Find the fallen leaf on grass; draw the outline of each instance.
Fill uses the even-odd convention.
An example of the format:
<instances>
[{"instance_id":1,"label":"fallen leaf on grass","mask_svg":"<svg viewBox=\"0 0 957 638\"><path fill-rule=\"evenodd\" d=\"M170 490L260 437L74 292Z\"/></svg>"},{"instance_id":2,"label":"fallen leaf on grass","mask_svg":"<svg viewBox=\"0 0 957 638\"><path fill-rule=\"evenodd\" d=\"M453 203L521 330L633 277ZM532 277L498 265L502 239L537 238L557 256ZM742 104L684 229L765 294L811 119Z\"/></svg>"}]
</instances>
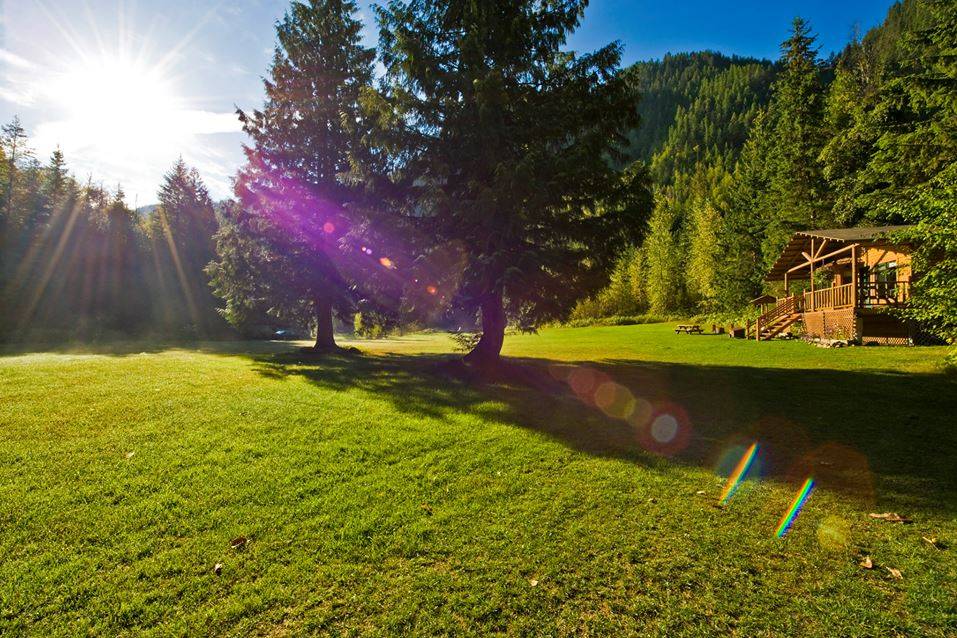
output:
<instances>
[{"instance_id":1,"label":"fallen leaf on grass","mask_svg":"<svg viewBox=\"0 0 957 638\"><path fill-rule=\"evenodd\" d=\"M696 495L705 495L706 493L706 491L704 490L700 490L696 492Z\"/></svg>"},{"instance_id":2,"label":"fallen leaf on grass","mask_svg":"<svg viewBox=\"0 0 957 638\"><path fill-rule=\"evenodd\" d=\"M539 581L535 579L531 579L530 578L529 583L532 587L536 587L537 586Z\"/></svg>"},{"instance_id":3,"label":"fallen leaf on grass","mask_svg":"<svg viewBox=\"0 0 957 638\"><path fill-rule=\"evenodd\" d=\"M890 574L893 578L898 580L903 579L902 573L898 569L889 567L884 567Z\"/></svg>"},{"instance_id":4,"label":"fallen leaf on grass","mask_svg":"<svg viewBox=\"0 0 957 638\"><path fill-rule=\"evenodd\" d=\"M128 458L132 458L135 454L135 451L130 451L125 454L125 458L130 459Z\"/></svg>"},{"instance_id":5,"label":"fallen leaf on grass","mask_svg":"<svg viewBox=\"0 0 957 638\"><path fill-rule=\"evenodd\" d=\"M230 541L230 544L233 549L238 551L243 549L248 543L248 539L244 536L240 536Z\"/></svg>"},{"instance_id":6,"label":"fallen leaf on grass","mask_svg":"<svg viewBox=\"0 0 957 638\"><path fill-rule=\"evenodd\" d=\"M221 574L223 567L222 563L216 563L214 567L214 572L217 576L221 575Z\"/></svg>"},{"instance_id":7,"label":"fallen leaf on grass","mask_svg":"<svg viewBox=\"0 0 957 638\"><path fill-rule=\"evenodd\" d=\"M873 569L874 565L872 560L870 556L864 556L862 560L860 561L859 565L863 568L868 570Z\"/></svg>"},{"instance_id":8,"label":"fallen leaf on grass","mask_svg":"<svg viewBox=\"0 0 957 638\"><path fill-rule=\"evenodd\" d=\"M897 523L910 523L911 520L902 516L895 512L886 512L882 513L869 513L869 518Z\"/></svg>"},{"instance_id":9,"label":"fallen leaf on grass","mask_svg":"<svg viewBox=\"0 0 957 638\"><path fill-rule=\"evenodd\" d=\"M941 550L946 549L946 545L940 541L935 537L929 537L923 536L922 539L936 549Z\"/></svg>"}]
</instances>

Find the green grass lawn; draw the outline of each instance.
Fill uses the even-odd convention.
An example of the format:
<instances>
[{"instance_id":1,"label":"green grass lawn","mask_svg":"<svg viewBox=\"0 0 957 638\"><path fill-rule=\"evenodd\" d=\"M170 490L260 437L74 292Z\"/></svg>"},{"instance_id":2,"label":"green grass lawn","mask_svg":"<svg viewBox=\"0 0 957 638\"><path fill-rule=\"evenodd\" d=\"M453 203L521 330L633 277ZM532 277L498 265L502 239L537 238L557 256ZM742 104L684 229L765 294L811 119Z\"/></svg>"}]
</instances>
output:
<instances>
[{"instance_id":1,"label":"green grass lawn","mask_svg":"<svg viewBox=\"0 0 957 638\"><path fill-rule=\"evenodd\" d=\"M449 339L431 334L356 344L364 355L303 360L290 344L208 344L194 348L114 347L97 353L9 351L0 358L0 635L488 635L530 635L957 636L957 380L939 369L940 348L858 348L827 351L796 342L753 343L708 336L675 336L667 325L549 330L507 338L506 353L518 363L528 383L466 384L448 377ZM760 443L758 461L727 507L716 506L729 468L752 440ZM818 483L787 536L775 537L778 520L808 475ZM894 511L913 520L907 525L872 520L868 513ZM230 546L238 536L249 540L240 550ZM875 568L858 566L868 555Z\"/></svg>"}]
</instances>

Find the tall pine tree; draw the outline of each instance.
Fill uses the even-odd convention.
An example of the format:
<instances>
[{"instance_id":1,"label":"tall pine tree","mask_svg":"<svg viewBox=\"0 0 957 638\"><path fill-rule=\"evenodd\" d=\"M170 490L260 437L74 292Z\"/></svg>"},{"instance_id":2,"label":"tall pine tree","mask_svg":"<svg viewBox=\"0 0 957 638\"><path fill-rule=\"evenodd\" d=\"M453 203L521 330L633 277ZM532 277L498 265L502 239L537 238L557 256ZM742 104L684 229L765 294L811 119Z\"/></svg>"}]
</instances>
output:
<instances>
[{"instance_id":1,"label":"tall pine tree","mask_svg":"<svg viewBox=\"0 0 957 638\"><path fill-rule=\"evenodd\" d=\"M783 244L795 230L832 226L830 198L819 157L827 140L824 116L825 93L822 63L819 59L816 40L807 22L800 18L795 18L792 25L792 34L781 46L782 56L779 62L782 68L772 87L772 98L769 108L769 121L772 143L764 160L770 169L768 194L762 211L769 221L764 251L766 262L775 258Z\"/></svg>"},{"instance_id":2,"label":"tall pine tree","mask_svg":"<svg viewBox=\"0 0 957 638\"><path fill-rule=\"evenodd\" d=\"M461 307L481 314L482 336L465 361L481 365L497 363L508 320L529 328L546 318L561 316L573 299L589 289L612 264L618 249L639 230L649 202L641 170L624 178L611 167L627 129L635 123L634 101L625 80L617 73L621 47L616 43L581 57L562 51L567 36L578 26L587 1L554 2L546 0L395 0L378 9L386 89L384 94L367 102L382 124L377 142L393 153L392 177L409 195L404 214L426 240L419 248L424 260L436 246L455 245L461 249L465 269L451 290L438 290Z\"/></svg>"},{"instance_id":3,"label":"tall pine tree","mask_svg":"<svg viewBox=\"0 0 957 638\"><path fill-rule=\"evenodd\" d=\"M873 181L879 185L868 198L873 206L890 212L917 226L907 234L916 247L915 262L916 283L909 315L928 329L952 343L957 343L957 3L945 0L925 0L921 6L925 12L919 27L906 37L900 70L881 90L884 116L880 123L876 149L866 170L877 178Z\"/></svg>"},{"instance_id":4,"label":"tall pine tree","mask_svg":"<svg viewBox=\"0 0 957 638\"><path fill-rule=\"evenodd\" d=\"M353 0L296 0L277 26L277 43L269 76L265 82L266 102L261 110L239 113L245 131L252 139L252 145L246 148L247 162L239 174L235 191L243 208L241 230L248 235L244 244L223 237L220 273L232 272L238 275L251 271L224 263L228 259L251 261L234 252L243 248L260 251L269 258L257 259L259 277L278 279L273 285L257 287L277 314L298 315L308 311L316 318L316 350L334 349L333 310L351 308L350 263L358 251L345 251L348 234L357 232L357 192L348 179L353 158L361 152L359 102L360 90L371 83L374 52L360 44L362 25L356 17L358 7ZM252 301L229 297L253 289L253 282L239 286L220 281L216 288L231 308L249 307Z\"/></svg>"},{"instance_id":5,"label":"tall pine tree","mask_svg":"<svg viewBox=\"0 0 957 638\"><path fill-rule=\"evenodd\" d=\"M213 310L214 303L205 272L206 265L215 257L213 238L217 228L213 203L206 187L195 168L189 168L181 157L164 177L159 193L160 205L153 213L149 221L150 234L160 294L156 304L161 314L157 319L171 329L191 336L208 335L221 329L221 323Z\"/></svg>"}]
</instances>

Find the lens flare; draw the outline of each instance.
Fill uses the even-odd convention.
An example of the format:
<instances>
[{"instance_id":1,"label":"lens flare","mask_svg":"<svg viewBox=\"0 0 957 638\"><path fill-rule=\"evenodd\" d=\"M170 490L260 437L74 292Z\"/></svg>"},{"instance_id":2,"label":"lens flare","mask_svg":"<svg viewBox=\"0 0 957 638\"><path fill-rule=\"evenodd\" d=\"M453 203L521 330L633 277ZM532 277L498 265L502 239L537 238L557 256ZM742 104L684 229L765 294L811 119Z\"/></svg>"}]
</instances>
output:
<instances>
[{"instance_id":1,"label":"lens flare","mask_svg":"<svg viewBox=\"0 0 957 638\"><path fill-rule=\"evenodd\" d=\"M641 397L635 397L631 413L625 418L633 428L642 428L647 425L651 418L653 413L653 406L649 401Z\"/></svg>"},{"instance_id":2,"label":"lens flare","mask_svg":"<svg viewBox=\"0 0 957 638\"><path fill-rule=\"evenodd\" d=\"M651 426L650 433L653 439L659 443L664 444L672 442L676 437L679 428L677 420L672 414L661 414L655 418Z\"/></svg>"},{"instance_id":3,"label":"lens flare","mask_svg":"<svg viewBox=\"0 0 957 638\"><path fill-rule=\"evenodd\" d=\"M327 234L332 234L335 230L335 226L331 222L327 222L323 224L323 232Z\"/></svg>"},{"instance_id":4,"label":"lens flare","mask_svg":"<svg viewBox=\"0 0 957 638\"><path fill-rule=\"evenodd\" d=\"M731 499L750 469L757 454L758 448L757 442L753 442L747 449L730 475L721 495L720 500L721 504L726 504Z\"/></svg>"},{"instance_id":5,"label":"lens flare","mask_svg":"<svg viewBox=\"0 0 957 638\"><path fill-rule=\"evenodd\" d=\"M568 375L567 382L570 387L581 400L589 405L594 405L594 392L601 383L606 380L598 372L586 367L577 367Z\"/></svg>"},{"instance_id":6,"label":"lens flare","mask_svg":"<svg viewBox=\"0 0 957 638\"><path fill-rule=\"evenodd\" d=\"M671 403L658 403L653 405L653 411L647 418L644 425L635 427L639 444L646 450L654 454L665 456L674 456L685 450L692 437L692 430L689 418L685 410L681 406ZM632 417L640 417L636 411ZM635 423L638 419L629 422ZM641 405L636 402L636 407Z\"/></svg>"},{"instance_id":7,"label":"lens flare","mask_svg":"<svg viewBox=\"0 0 957 638\"><path fill-rule=\"evenodd\" d=\"M633 412L635 400L632 394L626 387L614 382L606 381L599 386L595 392L594 402L607 416L618 419L625 419Z\"/></svg>"},{"instance_id":8,"label":"lens flare","mask_svg":"<svg viewBox=\"0 0 957 638\"><path fill-rule=\"evenodd\" d=\"M786 513L782 517L779 522L775 535L779 538L783 537L787 532L802 509L814 486L814 479L808 476Z\"/></svg>"},{"instance_id":9,"label":"lens flare","mask_svg":"<svg viewBox=\"0 0 957 638\"><path fill-rule=\"evenodd\" d=\"M848 521L838 516L831 515L824 519L818 527L817 534L818 539L823 548L833 551L838 551L845 548L849 544L851 535L851 528Z\"/></svg>"},{"instance_id":10,"label":"lens flare","mask_svg":"<svg viewBox=\"0 0 957 638\"><path fill-rule=\"evenodd\" d=\"M394 269L394 262L387 257L381 257L378 262L384 267L388 269Z\"/></svg>"}]
</instances>

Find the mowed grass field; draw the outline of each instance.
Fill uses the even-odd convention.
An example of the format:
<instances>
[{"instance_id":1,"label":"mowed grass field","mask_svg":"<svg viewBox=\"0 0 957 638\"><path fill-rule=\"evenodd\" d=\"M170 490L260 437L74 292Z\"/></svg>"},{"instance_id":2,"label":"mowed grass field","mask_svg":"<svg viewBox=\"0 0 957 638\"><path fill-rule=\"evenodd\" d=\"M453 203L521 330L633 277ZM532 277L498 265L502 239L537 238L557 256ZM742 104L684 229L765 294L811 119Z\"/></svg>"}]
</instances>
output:
<instances>
[{"instance_id":1,"label":"mowed grass field","mask_svg":"<svg viewBox=\"0 0 957 638\"><path fill-rule=\"evenodd\" d=\"M0 357L0 636L153 635L348 635L957 636L957 380L939 369L943 348L857 348L827 351L796 342L754 343L709 336L675 336L667 324L625 327L560 329L507 337L506 353L528 382L466 383L449 374L450 341L440 334L355 343L363 355L305 359L288 343L201 344L195 347L119 346L93 353L8 351ZM718 503L728 473L752 441L760 447L748 478L724 507ZM817 484L786 536L775 536L779 520L808 476ZM893 511L913 522L894 524L867 516Z\"/></svg>"}]
</instances>

